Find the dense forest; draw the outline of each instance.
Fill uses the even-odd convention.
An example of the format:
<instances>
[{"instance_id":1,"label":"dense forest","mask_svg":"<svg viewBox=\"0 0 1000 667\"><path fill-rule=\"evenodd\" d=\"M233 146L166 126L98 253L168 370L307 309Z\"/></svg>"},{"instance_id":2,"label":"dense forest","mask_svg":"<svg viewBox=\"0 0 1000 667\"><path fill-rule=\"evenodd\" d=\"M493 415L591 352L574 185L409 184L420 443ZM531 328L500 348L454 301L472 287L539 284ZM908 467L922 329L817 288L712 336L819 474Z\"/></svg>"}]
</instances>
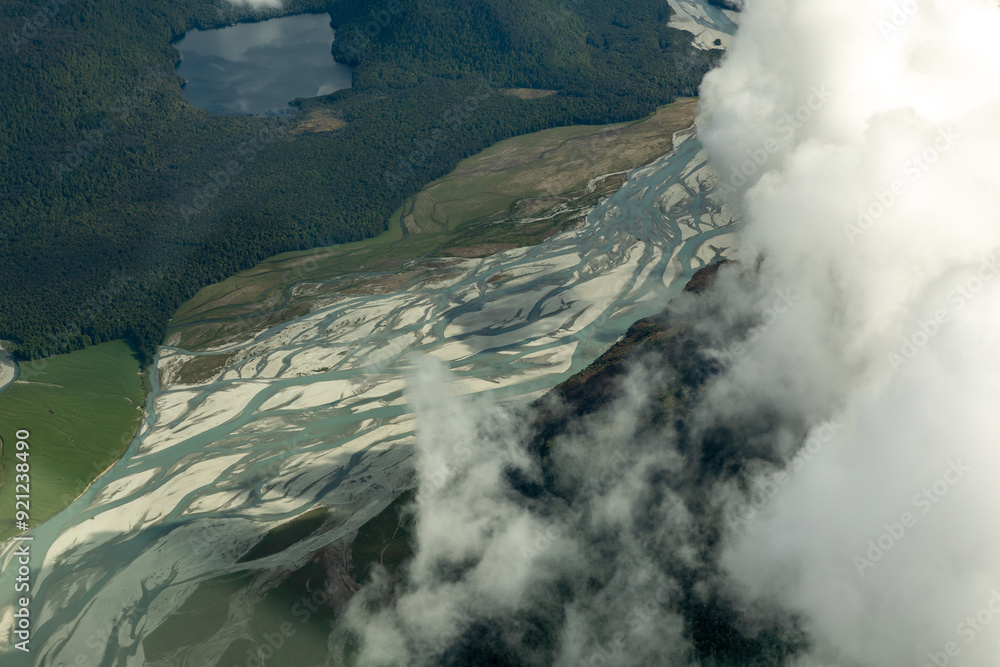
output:
<instances>
[{"instance_id":1,"label":"dense forest","mask_svg":"<svg viewBox=\"0 0 1000 667\"><path fill-rule=\"evenodd\" d=\"M0 6L0 109L6 122L0 127L0 339L15 340L21 358L36 358L122 337L130 338L149 360L173 311L202 287L279 252L363 239L383 231L393 210L425 184L453 169L458 161L504 138L559 125L639 119L676 96L691 95L719 54L692 49L689 35L666 27L669 9L661 0L345 0L287 0L283 10L254 11L219 0L47 0L39 4L15 0ZM337 34L333 57L355 66L353 90L296 102L299 113L275 119L214 115L187 104L174 69L179 55L171 44L192 27L206 28L306 11L330 13ZM314 112L346 122L343 130L312 134L290 132L302 114ZM558 94L528 101L501 92L518 86L556 90Z\"/></svg>"}]
</instances>

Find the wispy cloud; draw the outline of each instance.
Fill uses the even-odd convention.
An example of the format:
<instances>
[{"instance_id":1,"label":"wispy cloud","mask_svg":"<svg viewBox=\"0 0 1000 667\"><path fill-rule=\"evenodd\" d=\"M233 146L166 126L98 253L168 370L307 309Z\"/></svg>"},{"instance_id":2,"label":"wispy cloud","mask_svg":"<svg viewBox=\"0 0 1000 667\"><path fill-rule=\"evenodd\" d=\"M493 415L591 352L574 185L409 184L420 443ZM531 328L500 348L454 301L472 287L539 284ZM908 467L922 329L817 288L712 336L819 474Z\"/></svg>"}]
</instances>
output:
<instances>
[{"instance_id":1,"label":"wispy cloud","mask_svg":"<svg viewBox=\"0 0 1000 667\"><path fill-rule=\"evenodd\" d=\"M416 555L399 581L377 575L352 602L340 643L350 635L361 646L359 665L414 665L505 664L582 665L695 664L695 648L691 641L692 617L717 608L724 626L742 610L741 626L751 645L759 634L790 626L788 617L738 599L716 575L709 545L720 519L702 487L691 482L702 462L683 453L673 424L658 422L666 390L678 379L659 371L662 360L653 357L636 360L607 387L606 405L583 415L565 413L580 408L555 402L519 411L451 395L448 376L434 362L425 362L411 380L410 397L418 423ZM541 438L529 427L538 409L543 423L561 422L564 426Z\"/></svg>"},{"instance_id":2,"label":"wispy cloud","mask_svg":"<svg viewBox=\"0 0 1000 667\"><path fill-rule=\"evenodd\" d=\"M1000 286L979 279L975 298L948 305L957 285L969 285L1000 241L998 175L991 166L1000 147L1000 62L985 36L1000 29L1000 10L993 2L916 2L887 40L879 26L893 11L893 2L788 0L756 0L746 9L740 32L722 66L705 78L700 134L721 174L731 173L821 81L832 95L738 192L748 222L740 255L762 258L761 275L777 284L794 284L802 299L754 342L710 392L711 405L750 412L775 407L808 418L833 416L845 426L817 460L790 477L739 537L732 537L725 563L743 590L804 614L815 646L802 665L929 665L954 640L965 664L995 664L1000 625L986 626L973 644L955 640L957 626L982 606L1000 579L1000 536L993 530L990 509L1000 502L997 410L1000 324ZM938 482L952 461L972 468L925 516L914 509L914 495ZM880 563L859 577L854 557L866 549ZM921 348L903 364L887 364L885 360L918 340ZM872 218L858 234L844 234L862 211ZM898 529L908 512L910 526Z\"/></svg>"},{"instance_id":3,"label":"wispy cloud","mask_svg":"<svg viewBox=\"0 0 1000 667\"><path fill-rule=\"evenodd\" d=\"M400 581L378 580L355 599L349 616L364 664L460 664L488 646L494 659L556 665L694 664L706 645L703 620L720 623L760 651L779 649L769 664L813 666L995 663L1000 629L990 610L1000 583L1000 534L991 529L993 508L1000 506L1000 415L1000 282L983 278L983 267L1000 247L1000 175L993 166L1000 151L1000 62L990 44L1000 29L1000 7L977 0L922 1L887 39L879 25L894 9L889 1L756 0L747 7L730 53L704 83L699 133L729 193L744 211L743 266L721 271L715 290L675 310L700 323L670 373L657 356L640 359L605 390L601 409L565 415L565 427L541 449L527 426L533 415L450 396L440 369L422 367L410 390L418 421L417 555ZM690 390L698 397L677 422L668 408ZM900 364L885 363L904 343L919 349ZM858 234L845 234L861 211L873 218ZM858 557L871 562L859 577ZM776 294L792 294L776 308Z\"/></svg>"}]
</instances>

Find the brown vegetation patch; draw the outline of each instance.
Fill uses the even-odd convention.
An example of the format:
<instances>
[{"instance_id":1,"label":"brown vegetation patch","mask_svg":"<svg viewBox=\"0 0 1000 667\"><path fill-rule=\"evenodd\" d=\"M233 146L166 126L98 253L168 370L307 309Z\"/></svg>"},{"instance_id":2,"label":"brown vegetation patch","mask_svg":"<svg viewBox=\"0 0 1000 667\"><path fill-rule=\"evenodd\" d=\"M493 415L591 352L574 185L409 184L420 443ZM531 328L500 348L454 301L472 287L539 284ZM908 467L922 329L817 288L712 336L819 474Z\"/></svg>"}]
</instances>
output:
<instances>
[{"instance_id":1,"label":"brown vegetation patch","mask_svg":"<svg viewBox=\"0 0 1000 667\"><path fill-rule=\"evenodd\" d=\"M560 197L548 196L521 200L516 203L514 210L514 216L520 218L533 217L550 210L559 204L568 200L568 197Z\"/></svg>"},{"instance_id":2,"label":"brown vegetation patch","mask_svg":"<svg viewBox=\"0 0 1000 667\"><path fill-rule=\"evenodd\" d=\"M699 270L695 273L684 288L684 292L702 293L713 284L716 279L718 271L724 265L731 263L729 259L710 265Z\"/></svg>"},{"instance_id":3,"label":"brown vegetation patch","mask_svg":"<svg viewBox=\"0 0 1000 667\"><path fill-rule=\"evenodd\" d=\"M340 118L332 115L325 111L318 110L307 113L303 119L292 129L289 131L289 135L310 134L327 133L340 130L348 126L347 122Z\"/></svg>"},{"instance_id":4,"label":"brown vegetation patch","mask_svg":"<svg viewBox=\"0 0 1000 667\"><path fill-rule=\"evenodd\" d=\"M415 234L419 234L423 232L417 223L412 213L409 213L402 217L401 221L407 233Z\"/></svg>"},{"instance_id":5,"label":"brown vegetation patch","mask_svg":"<svg viewBox=\"0 0 1000 667\"><path fill-rule=\"evenodd\" d=\"M235 353L191 357L179 367L171 380L171 384L200 384L216 378L233 360Z\"/></svg>"},{"instance_id":6,"label":"brown vegetation patch","mask_svg":"<svg viewBox=\"0 0 1000 667\"><path fill-rule=\"evenodd\" d=\"M314 302L295 302L283 308L259 317L237 317L231 321L213 322L186 326L168 336L167 344L193 351L202 351L249 339L253 335L273 326L286 322L309 313L312 309ZM253 313L253 306L248 304L248 311Z\"/></svg>"},{"instance_id":7,"label":"brown vegetation patch","mask_svg":"<svg viewBox=\"0 0 1000 667\"><path fill-rule=\"evenodd\" d=\"M519 247L519 244L509 243L486 243L463 247L456 247L445 249L443 252L456 257L469 258L485 257L507 250L513 249Z\"/></svg>"},{"instance_id":8,"label":"brown vegetation patch","mask_svg":"<svg viewBox=\"0 0 1000 667\"><path fill-rule=\"evenodd\" d=\"M403 272L380 276L369 279L362 280L346 289L339 290L342 294L360 295L370 295L390 293L398 290L404 286L410 281L418 276L420 272L415 270L411 270Z\"/></svg>"},{"instance_id":9,"label":"brown vegetation patch","mask_svg":"<svg viewBox=\"0 0 1000 667\"><path fill-rule=\"evenodd\" d=\"M524 100L534 100L549 97L555 95L559 91L547 89L517 88L507 88L499 90L502 94Z\"/></svg>"},{"instance_id":10,"label":"brown vegetation patch","mask_svg":"<svg viewBox=\"0 0 1000 667\"><path fill-rule=\"evenodd\" d=\"M423 282L423 284L429 286L450 281L463 275L461 272L449 272L428 276Z\"/></svg>"}]
</instances>

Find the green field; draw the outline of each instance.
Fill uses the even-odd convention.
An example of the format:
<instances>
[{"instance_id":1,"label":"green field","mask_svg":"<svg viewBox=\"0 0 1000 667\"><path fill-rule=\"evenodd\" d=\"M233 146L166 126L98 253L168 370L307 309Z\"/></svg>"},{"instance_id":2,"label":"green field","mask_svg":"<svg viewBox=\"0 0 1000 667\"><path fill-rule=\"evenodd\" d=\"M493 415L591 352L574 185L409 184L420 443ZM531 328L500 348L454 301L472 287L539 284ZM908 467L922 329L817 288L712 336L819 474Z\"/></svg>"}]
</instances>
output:
<instances>
[{"instance_id":1,"label":"green field","mask_svg":"<svg viewBox=\"0 0 1000 667\"><path fill-rule=\"evenodd\" d=\"M0 487L0 539L20 531L14 528L16 459L15 434L20 429L29 430L30 498L30 526L37 525L68 505L102 472L117 460L126 450L140 423L146 392L138 358L130 346L122 341L116 341L22 365L20 378L0 395L0 434L3 444L0 466L3 472L3 481Z\"/></svg>"}]
</instances>

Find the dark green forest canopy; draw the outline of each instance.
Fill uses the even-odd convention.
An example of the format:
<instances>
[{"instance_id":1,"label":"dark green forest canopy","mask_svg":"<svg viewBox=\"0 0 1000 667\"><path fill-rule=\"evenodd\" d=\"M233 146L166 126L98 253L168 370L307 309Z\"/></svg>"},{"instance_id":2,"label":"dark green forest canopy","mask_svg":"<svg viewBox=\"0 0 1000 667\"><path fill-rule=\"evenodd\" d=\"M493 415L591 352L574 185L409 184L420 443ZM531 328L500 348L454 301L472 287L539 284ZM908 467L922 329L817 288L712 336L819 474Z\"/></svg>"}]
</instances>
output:
<instances>
[{"instance_id":1,"label":"dark green forest canopy","mask_svg":"<svg viewBox=\"0 0 1000 667\"><path fill-rule=\"evenodd\" d=\"M393 210L423 185L453 169L458 161L504 138L559 125L634 120L681 95L694 95L703 75L719 55L692 49L689 35L666 27L669 9L661 0L410 0L288 0L285 9L250 14L221 0L44 0L40 3L14 0L0 5L0 184L0 337L17 341L22 358L34 358L127 336L149 360L174 310L199 289L276 253L361 239L383 231ZM356 66L354 90L298 102L301 112L283 120L216 116L188 105L173 70L179 54L170 44L187 30L306 11L330 13L338 36L333 55ZM301 115L311 113L345 122L342 130L313 134L289 132ZM530 101L498 92L513 87L551 88L560 94Z\"/></svg>"}]
</instances>

